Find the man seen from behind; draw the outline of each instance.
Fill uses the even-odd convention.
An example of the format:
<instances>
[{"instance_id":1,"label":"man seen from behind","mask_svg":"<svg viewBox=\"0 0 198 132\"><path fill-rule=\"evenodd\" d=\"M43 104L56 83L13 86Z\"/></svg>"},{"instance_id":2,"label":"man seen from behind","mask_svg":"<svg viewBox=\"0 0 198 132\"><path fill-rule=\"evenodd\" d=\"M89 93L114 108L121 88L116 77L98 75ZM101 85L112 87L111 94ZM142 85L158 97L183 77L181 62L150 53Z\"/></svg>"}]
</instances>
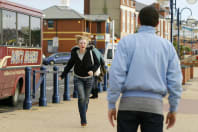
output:
<instances>
[{"instance_id":1,"label":"man seen from behind","mask_svg":"<svg viewBox=\"0 0 198 132\"><path fill-rule=\"evenodd\" d=\"M160 37L156 35L156 27L159 21L159 15L157 11L154 6L150 5L145 7L140 11L139 15L139 19L140 27L137 33L125 37L119 42L112 65L110 69L109 76L110 74L109 82L108 97L108 117L110 122L114 127L114 120L117 120L117 132L136 132L139 125L142 132L163 132L163 98L168 92L168 99L170 108L168 113L166 119L167 128L171 128L175 124L176 118L176 114L182 90L182 75L180 66L180 62L174 47L172 43L167 40ZM117 113L115 104L120 96L120 103L118 109L118 116Z\"/></svg>"}]
</instances>

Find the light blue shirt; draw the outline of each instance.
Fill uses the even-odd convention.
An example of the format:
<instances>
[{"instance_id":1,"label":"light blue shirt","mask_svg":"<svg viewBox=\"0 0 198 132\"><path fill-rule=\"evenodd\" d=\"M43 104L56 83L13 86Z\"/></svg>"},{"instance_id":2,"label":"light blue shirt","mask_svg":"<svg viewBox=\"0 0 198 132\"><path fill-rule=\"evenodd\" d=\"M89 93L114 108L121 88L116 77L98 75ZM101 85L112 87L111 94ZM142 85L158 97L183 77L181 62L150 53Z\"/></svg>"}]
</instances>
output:
<instances>
[{"instance_id":1,"label":"light blue shirt","mask_svg":"<svg viewBox=\"0 0 198 132\"><path fill-rule=\"evenodd\" d=\"M170 111L173 112L177 111L177 109L181 94L182 90L182 76L180 64L176 51L172 44L167 40L160 37L155 34L155 28L150 26L141 26L138 33L124 37L119 43L109 73L109 82L108 95L107 97L109 105L109 109L115 108L115 104L121 93L122 93L122 97L145 97L157 99L161 99L169 92L169 97Z\"/></svg>"}]
</instances>

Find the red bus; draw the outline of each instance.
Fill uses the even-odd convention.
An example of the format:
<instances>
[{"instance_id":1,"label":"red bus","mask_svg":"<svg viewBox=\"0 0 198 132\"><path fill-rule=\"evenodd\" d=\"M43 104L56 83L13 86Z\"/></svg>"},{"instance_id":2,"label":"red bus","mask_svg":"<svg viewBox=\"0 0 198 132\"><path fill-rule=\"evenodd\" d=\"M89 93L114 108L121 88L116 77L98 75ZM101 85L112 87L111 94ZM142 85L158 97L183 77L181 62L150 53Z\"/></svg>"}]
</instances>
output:
<instances>
[{"instance_id":1,"label":"red bus","mask_svg":"<svg viewBox=\"0 0 198 132\"><path fill-rule=\"evenodd\" d=\"M39 10L5 0L0 0L0 99L9 97L11 104L15 106L18 102L20 95L24 93L25 81L25 67L29 66L33 69L40 69L42 62L42 17L43 15L41 11Z\"/></svg>"}]
</instances>

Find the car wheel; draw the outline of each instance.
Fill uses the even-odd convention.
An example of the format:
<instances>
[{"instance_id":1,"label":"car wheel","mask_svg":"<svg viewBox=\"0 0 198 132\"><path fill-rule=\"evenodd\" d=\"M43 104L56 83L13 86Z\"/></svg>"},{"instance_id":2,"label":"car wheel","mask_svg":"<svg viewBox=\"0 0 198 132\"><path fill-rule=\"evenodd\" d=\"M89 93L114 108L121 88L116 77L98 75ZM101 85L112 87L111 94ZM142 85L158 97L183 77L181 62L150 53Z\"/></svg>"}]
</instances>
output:
<instances>
[{"instance_id":1,"label":"car wheel","mask_svg":"<svg viewBox=\"0 0 198 132\"><path fill-rule=\"evenodd\" d=\"M54 65L54 61L50 61L50 65Z\"/></svg>"},{"instance_id":2,"label":"car wheel","mask_svg":"<svg viewBox=\"0 0 198 132\"><path fill-rule=\"evenodd\" d=\"M20 86L18 82L16 89L15 88L15 92L13 96L12 95L10 99L12 107L13 106L17 106L17 105L19 101L20 91Z\"/></svg>"}]
</instances>

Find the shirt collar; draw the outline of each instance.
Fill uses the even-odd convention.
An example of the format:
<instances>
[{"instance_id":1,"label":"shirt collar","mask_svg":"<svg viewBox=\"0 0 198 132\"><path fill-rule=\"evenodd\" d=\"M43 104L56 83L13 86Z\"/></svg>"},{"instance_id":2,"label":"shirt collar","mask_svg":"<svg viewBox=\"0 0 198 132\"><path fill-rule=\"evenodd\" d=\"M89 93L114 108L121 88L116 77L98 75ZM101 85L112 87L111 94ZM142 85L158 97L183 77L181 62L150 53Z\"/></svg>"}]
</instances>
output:
<instances>
[{"instance_id":1,"label":"shirt collar","mask_svg":"<svg viewBox=\"0 0 198 132\"><path fill-rule=\"evenodd\" d=\"M156 31L155 27L149 26L147 26L143 25L142 27L141 25L138 31L138 32L142 32L155 33Z\"/></svg>"}]
</instances>

